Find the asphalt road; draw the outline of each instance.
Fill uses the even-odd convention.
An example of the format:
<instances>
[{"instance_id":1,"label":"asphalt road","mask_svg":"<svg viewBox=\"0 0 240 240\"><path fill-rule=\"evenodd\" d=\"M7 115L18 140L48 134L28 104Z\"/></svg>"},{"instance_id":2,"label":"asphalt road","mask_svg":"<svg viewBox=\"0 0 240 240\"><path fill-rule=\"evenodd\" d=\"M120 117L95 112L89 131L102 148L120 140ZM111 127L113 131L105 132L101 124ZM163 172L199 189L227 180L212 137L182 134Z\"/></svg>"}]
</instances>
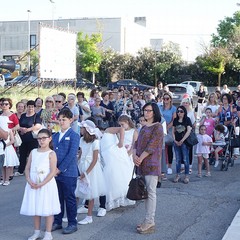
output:
<instances>
[{"instance_id":1,"label":"asphalt road","mask_svg":"<svg viewBox=\"0 0 240 240\"><path fill-rule=\"evenodd\" d=\"M139 235L135 230L136 225L141 222L144 216L144 202L138 202L136 206L121 208L108 212L106 216L101 218L93 217L94 222L88 225L80 226L78 231L70 235L62 235L60 230L53 232L54 239L61 240L80 240L101 240L106 239L123 240L127 239L162 240L221 240L236 213L239 209L240 205L240 190L239 192L240 180L239 174L240 170L240 161L237 160L234 167L223 173L218 169L212 169L212 177L200 179L196 177L196 160L194 163L194 170L191 176L189 184L177 183L172 182L174 175L168 176L168 181L162 183L162 188L157 190L156 233L148 235ZM25 183L25 177L15 177L9 186L0 186L0 240L22 240L26 239L32 234L33 228L33 222L31 217L23 216L19 214ZM79 220L84 218L84 214L78 214Z\"/></svg>"}]
</instances>

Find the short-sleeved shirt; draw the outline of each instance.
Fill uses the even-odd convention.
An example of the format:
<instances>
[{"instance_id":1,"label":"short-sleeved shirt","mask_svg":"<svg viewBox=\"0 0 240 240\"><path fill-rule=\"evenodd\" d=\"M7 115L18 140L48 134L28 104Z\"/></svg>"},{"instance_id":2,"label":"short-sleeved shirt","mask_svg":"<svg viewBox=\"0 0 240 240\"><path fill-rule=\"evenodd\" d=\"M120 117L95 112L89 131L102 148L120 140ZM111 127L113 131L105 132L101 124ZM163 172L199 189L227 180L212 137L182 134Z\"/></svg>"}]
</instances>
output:
<instances>
[{"instance_id":1,"label":"short-sleeved shirt","mask_svg":"<svg viewBox=\"0 0 240 240\"><path fill-rule=\"evenodd\" d=\"M19 123L20 127L29 128L31 128L33 125L38 123L41 124L41 120L39 114L35 114L32 116L26 116L26 113L23 113L20 118ZM30 142L36 139L33 138L33 137L31 132L28 132L22 135L20 133L20 136L23 142Z\"/></svg>"},{"instance_id":2,"label":"short-sleeved shirt","mask_svg":"<svg viewBox=\"0 0 240 240\"><path fill-rule=\"evenodd\" d=\"M19 120L17 116L13 113L13 115L12 113L9 117L9 121L10 119L11 123L8 123L8 128L11 129L15 127L15 126L19 124Z\"/></svg>"},{"instance_id":3,"label":"short-sleeved shirt","mask_svg":"<svg viewBox=\"0 0 240 240\"><path fill-rule=\"evenodd\" d=\"M167 124L169 124L173 119L174 112L175 114L177 109L173 104L172 107L169 109L164 109L164 107L165 106L161 105L159 107L161 114L164 118L165 119Z\"/></svg>"},{"instance_id":4,"label":"short-sleeved shirt","mask_svg":"<svg viewBox=\"0 0 240 240\"><path fill-rule=\"evenodd\" d=\"M196 153L199 154L205 154L203 153L209 154L210 152L210 146L203 145L203 142L212 142L212 138L209 135L205 134L203 135L199 134L197 135L198 141L198 143L196 147Z\"/></svg>"},{"instance_id":5,"label":"short-sleeved shirt","mask_svg":"<svg viewBox=\"0 0 240 240\"><path fill-rule=\"evenodd\" d=\"M192 127L192 125L191 121L189 117L187 117L183 122L179 122L177 118L175 118L173 122L173 126L175 127L175 137L176 141L181 141L184 136L185 135L187 131L187 127L189 126Z\"/></svg>"}]
</instances>

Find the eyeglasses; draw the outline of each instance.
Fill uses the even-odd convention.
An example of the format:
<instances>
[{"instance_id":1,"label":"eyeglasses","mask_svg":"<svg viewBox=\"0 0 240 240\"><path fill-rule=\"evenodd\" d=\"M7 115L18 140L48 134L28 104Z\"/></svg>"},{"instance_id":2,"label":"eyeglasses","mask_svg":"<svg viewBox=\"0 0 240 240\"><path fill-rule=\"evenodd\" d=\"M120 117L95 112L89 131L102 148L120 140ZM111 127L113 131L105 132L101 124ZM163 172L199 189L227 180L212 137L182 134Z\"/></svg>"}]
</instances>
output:
<instances>
[{"instance_id":1,"label":"eyeglasses","mask_svg":"<svg viewBox=\"0 0 240 240\"><path fill-rule=\"evenodd\" d=\"M5 106L3 105L7 106L10 104L8 103L3 103L0 105Z\"/></svg>"},{"instance_id":2,"label":"eyeglasses","mask_svg":"<svg viewBox=\"0 0 240 240\"><path fill-rule=\"evenodd\" d=\"M38 141L42 141L43 140L44 141L48 138L50 137L43 137L39 138L41 137L37 138Z\"/></svg>"},{"instance_id":3,"label":"eyeglasses","mask_svg":"<svg viewBox=\"0 0 240 240\"><path fill-rule=\"evenodd\" d=\"M163 98L163 100L169 100L171 98Z\"/></svg>"},{"instance_id":4,"label":"eyeglasses","mask_svg":"<svg viewBox=\"0 0 240 240\"><path fill-rule=\"evenodd\" d=\"M153 111L153 110L148 109L144 109L144 113L145 112L149 113Z\"/></svg>"},{"instance_id":5,"label":"eyeglasses","mask_svg":"<svg viewBox=\"0 0 240 240\"><path fill-rule=\"evenodd\" d=\"M57 103L61 103L61 101L56 100L55 102Z\"/></svg>"},{"instance_id":6,"label":"eyeglasses","mask_svg":"<svg viewBox=\"0 0 240 240\"><path fill-rule=\"evenodd\" d=\"M177 110L177 113L184 113L184 111L182 110Z\"/></svg>"}]
</instances>

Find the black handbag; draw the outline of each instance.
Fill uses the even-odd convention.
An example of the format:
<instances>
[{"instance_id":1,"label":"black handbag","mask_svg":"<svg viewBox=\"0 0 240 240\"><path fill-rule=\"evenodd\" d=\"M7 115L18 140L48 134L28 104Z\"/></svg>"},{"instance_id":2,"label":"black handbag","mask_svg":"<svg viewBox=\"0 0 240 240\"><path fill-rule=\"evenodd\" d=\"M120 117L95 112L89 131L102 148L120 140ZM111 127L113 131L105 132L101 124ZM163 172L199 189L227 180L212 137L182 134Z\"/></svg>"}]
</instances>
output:
<instances>
[{"instance_id":1,"label":"black handbag","mask_svg":"<svg viewBox=\"0 0 240 240\"><path fill-rule=\"evenodd\" d=\"M191 130L190 134L186 140L185 141L186 145L190 147L196 145L198 142L197 136L196 135L194 131L195 130Z\"/></svg>"},{"instance_id":2,"label":"black handbag","mask_svg":"<svg viewBox=\"0 0 240 240\"><path fill-rule=\"evenodd\" d=\"M137 175L135 178L133 178L136 167L134 167L131 181L130 181L128 190L127 195L126 197L131 200L139 200L146 199L148 198L148 194L145 181L145 178L142 176Z\"/></svg>"}]
</instances>

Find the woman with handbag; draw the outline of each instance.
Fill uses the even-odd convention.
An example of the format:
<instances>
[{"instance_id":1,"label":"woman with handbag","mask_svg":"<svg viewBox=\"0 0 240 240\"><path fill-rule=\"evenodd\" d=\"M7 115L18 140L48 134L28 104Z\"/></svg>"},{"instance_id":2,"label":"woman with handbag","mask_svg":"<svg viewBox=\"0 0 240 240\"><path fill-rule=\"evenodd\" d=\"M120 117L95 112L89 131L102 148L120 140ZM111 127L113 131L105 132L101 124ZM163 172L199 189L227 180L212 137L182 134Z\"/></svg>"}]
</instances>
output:
<instances>
[{"instance_id":1,"label":"woman with handbag","mask_svg":"<svg viewBox=\"0 0 240 240\"><path fill-rule=\"evenodd\" d=\"M41 122L41 120L39 114L36 114L34 108L35 104L33 100L29 100L27 103L27 111L21 115L19 122L20 127L19 130L20 136L22 140L22 144L19 148L19 153L20 157L19 158L20 164L16 173L15 171L15 176L20 176L24 174L26 163L27 158L32 149L36 148L38 147L38 143L36 138L33 138L32 132L34 131L38 131L42 127Z\"/></svg>"},{"instance_id":2,"label":"woman with handbag","mask_svg":"<svg viewBox=\"0 0 240 240\"><path fill-rule=\"evenodd\" d=\"M148 193L148 198L144 200L145 202L145 212L146 210L145 218L143 222L137 226L137 230L139 234L153 233L155 230L155 223L156 201L156 189L159 175L161 177L161 167L159 159L161 159L162 154L163 136L164 138L163 128L161 124L160 125L161 117L160 112L157 104L153 102L148 102L150 103L145 104L143 108L144 117L146 121L146 125L142 127L137 140L134 147L133 154L133 159L135 164L138 168L137 170L137 174L144 176Z\"/></svg>"},{"instance_id":3,"label":"woman with handbag","mask_svg":"<svg viewBox=\"0 0 240 240\"><path fill-rule=\"evenodd\" d=\"M189 149L185 141L187 139L191 132L192 128L192 124L190 119L187 115L187 111L185 107L180 105L177 109L177 117L174 119L173 124L173 131L174 147L176 158L176 175L173 181L175 183L176 183L180 181L181 162L183 161L185 169L185 177L183 181L186 185L189 181Z\"/></svg>"}]
</instances>

